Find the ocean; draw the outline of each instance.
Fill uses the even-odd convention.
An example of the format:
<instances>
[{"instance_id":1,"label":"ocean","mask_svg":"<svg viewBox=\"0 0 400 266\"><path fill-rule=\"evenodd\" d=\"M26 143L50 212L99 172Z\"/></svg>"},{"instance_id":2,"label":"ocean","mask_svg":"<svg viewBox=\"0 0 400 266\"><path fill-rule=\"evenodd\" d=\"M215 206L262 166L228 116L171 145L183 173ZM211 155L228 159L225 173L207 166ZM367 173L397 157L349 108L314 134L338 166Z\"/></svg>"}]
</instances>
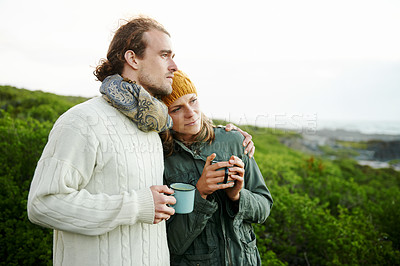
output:
<instances>
[{"instance_id":1,"label":"ocean","mask_svg":"<svg viewBox=\"0 0 400 266\"><path fill-rule=\"evenodd\" d=\"M282 114L250 116L249 115L235 116L231 115L224 120L230 121L239 125L250 125L254 126L293 130L298 133L311 135L316 133L321 130L341 130L360 133L369 135L374 134L393 135L400 136L400 115L398 121L354 120L328 120L319 118L316 114L292 114L282 113Z\"/></svg>"},{"instance_id":2,"label":"ocean","mask_svg":"<svg viewBox=\"0 0 400 266\"><path fill-rule=\"evenodd\" d=\"M364 134L372 134L395 135L400 135L400 121L353 121L325 120L317 120L317 130L325 129L334 130L338 130L353 131L358 132Z\"/></svg>"}]
</instances>

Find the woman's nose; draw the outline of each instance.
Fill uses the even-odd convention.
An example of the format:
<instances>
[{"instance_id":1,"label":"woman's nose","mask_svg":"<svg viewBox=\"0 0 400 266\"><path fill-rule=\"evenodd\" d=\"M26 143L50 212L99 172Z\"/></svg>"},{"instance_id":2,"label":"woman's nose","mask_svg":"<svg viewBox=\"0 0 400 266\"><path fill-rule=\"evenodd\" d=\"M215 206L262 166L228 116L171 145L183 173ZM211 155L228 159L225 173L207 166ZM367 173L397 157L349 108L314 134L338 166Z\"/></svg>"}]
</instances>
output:
<instances>
[{"instance_id":1,"label":"woman's nose","mask_svg":"<svg viewBox=\"0 0 400 266\"><path fill-rule=\"evenodd\" d=\"M192 107L188 106L187 105L186 111L187 109L186 113L186 117L190 117L194 115L194 109Z\"/></svg>"}]
</instances>

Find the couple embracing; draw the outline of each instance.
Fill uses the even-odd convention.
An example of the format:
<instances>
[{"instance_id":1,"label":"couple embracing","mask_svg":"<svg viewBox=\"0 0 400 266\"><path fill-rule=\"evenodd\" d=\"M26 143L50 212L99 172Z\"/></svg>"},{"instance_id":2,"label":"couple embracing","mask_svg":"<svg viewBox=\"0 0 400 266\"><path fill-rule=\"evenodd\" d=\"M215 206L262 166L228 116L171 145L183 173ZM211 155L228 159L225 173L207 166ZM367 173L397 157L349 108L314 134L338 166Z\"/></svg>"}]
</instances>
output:
<instances>
[{"instance_id":1,"label":"couple embracing","mask_svg":"<svg viewBox=\"0 0 400 266\"><path fill-rule=\"evenodd\" d=\"M91 99L70 109L56 121L35 171L28 198L28 215L31 222L54 229L53 265L260 265L260 259L251 223L262 223L268 218L273 200L254 159L249 157L255 152L247 132L235 131L227 132L226 128L217 127L201 112L196 88L187 75L177 68L169 34L160 23L150 18L138 17L129 21L118 29L110 45L107 56L96 69L94 74L102 83L100 90L102 96ZM167 195L175 192L168 186L176 181L196 186L193 212L179 215L170 205L176 203L175 198Z\"/></svg>"}]
</instances>

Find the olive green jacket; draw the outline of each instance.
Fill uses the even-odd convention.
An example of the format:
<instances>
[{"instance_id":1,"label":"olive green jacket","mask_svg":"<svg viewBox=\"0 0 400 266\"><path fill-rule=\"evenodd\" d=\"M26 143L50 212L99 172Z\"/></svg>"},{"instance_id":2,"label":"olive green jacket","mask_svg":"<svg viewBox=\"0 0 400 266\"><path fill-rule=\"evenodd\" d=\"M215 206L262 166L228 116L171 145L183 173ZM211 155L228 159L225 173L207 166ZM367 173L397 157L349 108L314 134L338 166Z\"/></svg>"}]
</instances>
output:
<instances>
[{"instance_id":1,"label":"olive green jacket","mask_svg":"<svg viewBox=\"0 0 400 266\"><path fill-rule=\"evenodd\" d=\"M174 214L167 222L168 241L171 258L171 265L261 265L260 257L257 249L255 236L251 223L263 223L269 215L273 202L272 198L254 158L250 159L244 155L243 136L237 131L227 132L222 128L215 128L215 139L211 145L203 143L193 150L189 149L180 142L175 140L174 153L165 159L164 183L168 185L177 182L189 183L195 186L202 173L206 158L213 153L217 154L215 161L228 161L232 154L241 158L245 165L244 187L241 191L240 200L235 203L230 201L223 190L218 190L204 200L196 189L194 211L189 214Z\"/></svg>"}]
</instances>

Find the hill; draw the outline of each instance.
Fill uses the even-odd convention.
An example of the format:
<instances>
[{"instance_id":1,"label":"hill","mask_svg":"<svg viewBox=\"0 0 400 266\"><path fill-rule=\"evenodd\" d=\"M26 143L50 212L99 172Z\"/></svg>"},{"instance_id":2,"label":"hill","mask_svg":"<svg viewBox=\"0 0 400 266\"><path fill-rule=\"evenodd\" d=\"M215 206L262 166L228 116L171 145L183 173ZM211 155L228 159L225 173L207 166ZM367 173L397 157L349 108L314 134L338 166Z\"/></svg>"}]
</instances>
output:
<instances>
[{"instance_id":1,"label":"hill","mask_svg":"<svg viewBox=\"0 0 400 266\"><path fill-rule=\"evenodd\" d=\"M86 100L88 98L72 96L64 96L38 91L32 91L24 89L20 89L10 86L0 86L0 109L6 112L13 118L18 118L22 119L31 117L40 121L50 121L54 122L61 114L71 107Z\"/></svg>"},{"instance_id":2,"label":"hill","mask_svg":"<svg viewBox=\"0 0 400 266\"><path fill-rule=\"evenodd\" d=\"M264 224L256 225L257 243L264 265L400 265L400 220L400 173L390 168L378 169L360 165L354 160L348 157L336 157L332 160L324 157L295 150L282 144L282 139L299 138L296 134L273 129L245 126L241 127L252 135L256 148L255 158L274 199L274 204L270 216ZM6 86L0 86L0 185L2 189L0 195L0 247L0 265L51 265L52 251L52 231L32 224L27 219L26 206L29 187L36 165L47 139L48 134L56 118L70 107L87 99L78 97L61 96L37 91L33 92Z\"/></svg>"}]
</instances>

